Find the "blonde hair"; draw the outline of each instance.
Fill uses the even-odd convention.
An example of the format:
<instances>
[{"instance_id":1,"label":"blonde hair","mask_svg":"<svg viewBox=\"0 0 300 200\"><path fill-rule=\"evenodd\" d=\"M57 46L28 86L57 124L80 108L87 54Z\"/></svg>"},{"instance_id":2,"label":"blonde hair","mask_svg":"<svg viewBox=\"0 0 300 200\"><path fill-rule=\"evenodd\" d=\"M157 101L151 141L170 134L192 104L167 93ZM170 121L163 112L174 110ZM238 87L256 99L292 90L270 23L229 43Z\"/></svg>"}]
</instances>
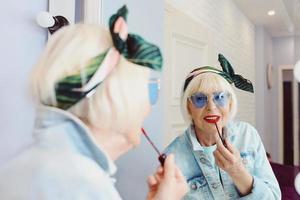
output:
<instances>
[{"instance_id":1,"label":"blonde hair","mask_svg":"<svg viewBox=\"0 0 300 200\"><path fill-rule=\"evenodd\" d=\"M235 117L237 110L237 100L236 95L231 85L221 76L215 73L210 72L206 72L198 75L192 79L184 92L182 92L181 99L181 111L184 118L187 123L192 123L192 119L190 114L188 110L188 98L193 94L197 92L209 93L214 92L221 91L225 91L229 92L230 96L230 101L229 116L231 120Z\"/></svg>"},{"instance_id":2,"label":"blonde hair","mask_svg":"<svg viewBox=\"0 0 300 200\"><path fill-rule=\"evenodd\" d=\"M90 59L109 49L113 45L109 31L100 26L96 25L77 24L65 27L58 31L50 38L44 51L33 72L32 78L33 92L38 104L47 105L57 107L55 88L56 83L64 77L78 73L86 66ZM89 124L98 127L112 129L126 129L130 123L141 116L135 113L144 106L140 101L148 97L147 83L150 69L129 62L122 57L115 68L97 88L95 94L88 98L85 98L67 110Z\"/></svg>"}]
</instances>

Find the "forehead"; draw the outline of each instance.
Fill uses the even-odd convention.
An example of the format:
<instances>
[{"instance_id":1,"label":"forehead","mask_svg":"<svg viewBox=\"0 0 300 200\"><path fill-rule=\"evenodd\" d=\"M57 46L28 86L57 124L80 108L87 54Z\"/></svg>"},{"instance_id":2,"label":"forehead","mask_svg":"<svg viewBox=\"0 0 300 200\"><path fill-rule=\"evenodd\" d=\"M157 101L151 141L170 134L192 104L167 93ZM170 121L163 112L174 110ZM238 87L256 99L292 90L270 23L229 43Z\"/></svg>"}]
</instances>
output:
<instances>
[{"instance_id":1,"label":"forehead","mask_svg":"<svg viewBox=\"0 0 300 200\"><path fill-rule=\"evenodd\" d=\"M203 73L194 78L195 79L191 81L190 93L202 92L202 93L207 94L216 93L214 92L228 91L228 87L231 87L227 81L224 78L217 74L213 73Z\"/></svg>"}]
</instances>

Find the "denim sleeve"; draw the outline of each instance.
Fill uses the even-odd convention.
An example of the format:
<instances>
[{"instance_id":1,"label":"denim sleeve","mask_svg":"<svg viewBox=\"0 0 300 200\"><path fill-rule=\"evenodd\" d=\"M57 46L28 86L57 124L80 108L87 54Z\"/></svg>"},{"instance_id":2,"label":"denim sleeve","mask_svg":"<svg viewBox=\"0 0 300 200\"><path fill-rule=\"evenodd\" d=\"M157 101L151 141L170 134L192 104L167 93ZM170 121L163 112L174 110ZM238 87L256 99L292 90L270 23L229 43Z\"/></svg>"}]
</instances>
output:
<instances>
[{"instance_id":1,"label":"denim sleeve","mask_svg":"<svg viewBox=\"0 0 300 200\"><path fill-rule=\"evenodd\" d=\"M281 192L279 186L279 185L267 158L265 150L260 138L255 129L253 128L255 132L256 138L255 138L257 146L257 154L255 157L254 172L252 175L254 179L253 186L251 193L239 199L246 200L250 199L252 200L256 199L263 200L277 200L281 199Z\"/></svg>"},{"instance_id":2,"label":"denim sleeve","mask_svg":"<svg viewBox=\"0 0 300 200\"><path fill-rule=\"evenodd\" d=\"M92 183L91 182L71 183L71 181L67 182L69 183L65 182L56 184L55 185L51 184L41 186L33 191L32 190L31 195L32 199L41 199L46 200L61 199L84 200L104 200L111 199L122 200L119 196L119 194L112 190L104 184ZM70 185L65 185L65 184L69 184Z\"/></svg>"}]
</instances>

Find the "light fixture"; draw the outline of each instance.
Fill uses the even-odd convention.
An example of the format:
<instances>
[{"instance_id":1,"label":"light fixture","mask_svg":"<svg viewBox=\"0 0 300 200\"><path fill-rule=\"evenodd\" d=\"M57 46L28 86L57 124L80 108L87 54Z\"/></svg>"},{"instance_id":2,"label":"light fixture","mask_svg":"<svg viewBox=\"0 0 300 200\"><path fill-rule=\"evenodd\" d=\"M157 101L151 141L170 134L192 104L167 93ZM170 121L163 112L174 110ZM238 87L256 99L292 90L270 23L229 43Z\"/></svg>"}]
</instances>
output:
<instances>
[{"instance_id":1,"label":"light fixture","mask_svg":"<svg viewBox=\"0 0 300 200\"><path fill-rule=\"evenodd\" d=\"M269 16L271 16L275 15L275 11L273 10L269 10L268 13Z\"/></svg>"},{"instance_id":2,"label":"light fixture","mask_svg":"<svg viewBox=\"0 0 300 200\"><path fill-rule=\"evenodd\" d=\"M52 34L60 28L64 26L69 25L69 23L67 19L65 17L61 16L52 16L50 13L43 11L37 15L36 20L37 22L41 27L48 28L49 32Z\"/></svg>"},{"instance_id":3,"label":"light fixture","mask_svg":"<svg viewBox=\"0 0 300 200\"><path fill-rule=\"evenodd\" d=\"M294 76L299 83L300 81L300 60L295 64L294 71L293 69Z\"/></svg>"},{"instance_id":4,"label":"light fixture","mask_svg":"<svg viewBox=\"0 0 300 200\"><path fill-rule=\"evenodd\" d=\"M41 12L37 15L36 20L39 26L40 25L42 27L46 28L51 27L55 24L55 20L54 19L50 14L50 13L43 11Z\"/></svg>"}]
</instances>

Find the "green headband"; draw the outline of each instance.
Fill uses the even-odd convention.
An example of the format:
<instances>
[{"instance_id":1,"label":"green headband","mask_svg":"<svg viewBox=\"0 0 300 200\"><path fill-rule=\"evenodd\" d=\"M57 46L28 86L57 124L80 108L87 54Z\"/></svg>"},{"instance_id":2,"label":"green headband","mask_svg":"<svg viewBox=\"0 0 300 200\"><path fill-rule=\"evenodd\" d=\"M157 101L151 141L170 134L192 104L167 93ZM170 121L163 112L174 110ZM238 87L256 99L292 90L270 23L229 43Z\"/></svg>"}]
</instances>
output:
<instances>
[{"instance_id":1,"label":"green headband","mask_svg":"<svg viewBox=\"0 0 300 200\"><path fill-rule=\"evenodd\" d=\"M105 57L110 53L110 49L105 52L91 59L89 63L80 73L65 77L59 81L56 85L55 91L56 93L57 107L66 110L77 103L84 98L92 95L95 91L95 87L96 89L110 73L114 66L105 66ZM133 34L128 34L127 38L125 41L121 39L119 33L114 33L114 28L115 24L119 17L126 19L128 11L126 6L124 6L118 10L116 14L112 15L109 21L110 31L114 46L120 54L124 56L127 60L133 63L143 66L148 67L154 70L162 70L162 55L159 48L153 44L146 41L141 37L137 35ZM98 76L103 77L96 82L93 80L95 74ZM85 86L90 85L87 87Z\"/></svg>"},{"instance_id":2,"label":"green headband","mask_svg":"<svg viewBox=\"0 0 300 200\"><path fill-rule=\"evenodd\" d=\"M190 73L186 79L184 84L183 91L184 92L191 81L194 78L200 74L207 73L215 73L221 76L227 80L230 84L234 83L235 87L242 90L249 92L254 93L253 85L252 84L250 80L246 79L240 75L236 74L235 73L231 65L225 57L221 54L219 54L218 57L218 61L219 61L223 71L220 70L210 66L206 66L194 69L194 70L190 72Z\"/></svg>"}]
</instances>

